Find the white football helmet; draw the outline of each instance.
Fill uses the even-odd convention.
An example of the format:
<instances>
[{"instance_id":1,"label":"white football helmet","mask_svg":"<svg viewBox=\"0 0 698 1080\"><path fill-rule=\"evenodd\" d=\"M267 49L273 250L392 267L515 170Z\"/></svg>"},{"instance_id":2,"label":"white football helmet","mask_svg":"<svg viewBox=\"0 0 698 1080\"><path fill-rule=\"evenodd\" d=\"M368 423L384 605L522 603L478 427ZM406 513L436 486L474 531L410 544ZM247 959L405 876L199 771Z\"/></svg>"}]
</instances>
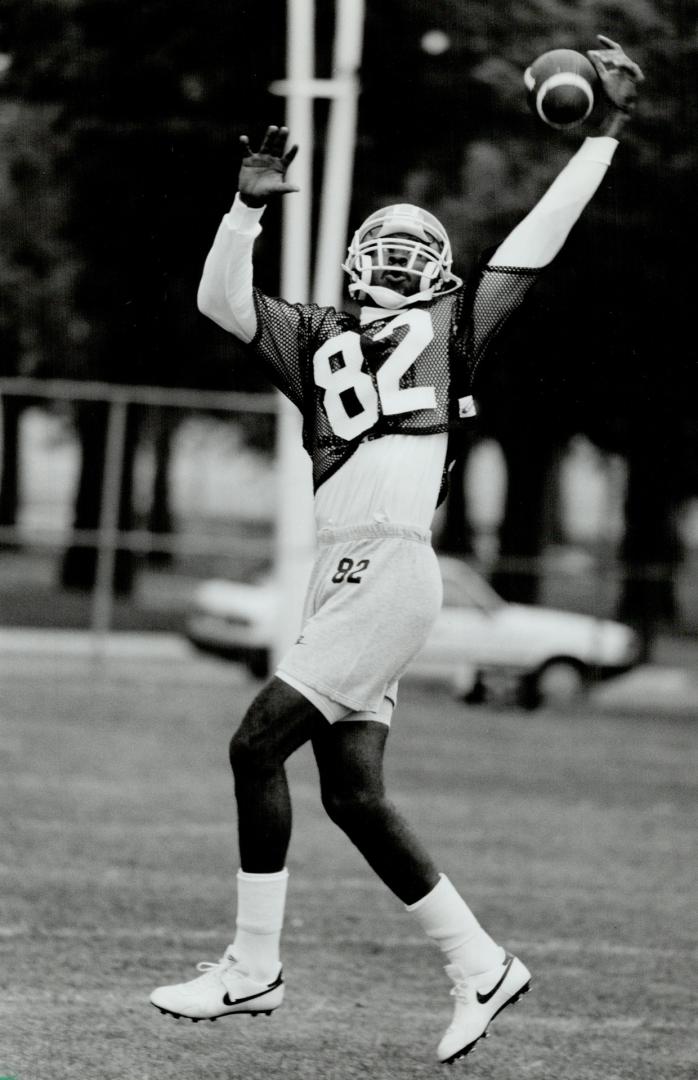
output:
<instances>
[{"instance_id":1,"label":"white football helmet","mask_svg":"<svg viewBox=\"0 0 698 1080\"><path fill-rule=\"evenodd\" d=\"M434 215L412 204L396 204L379 210L368 217L353 236L343 268L351 279L348 292L359 301L369 297L381 307L398 308L452 292L462 284L462 280L451 272L452 254L449 238L443 226ZM410 295L405 296L390 288L372 283L375 273L395 269L389 257L396 252L404 258L399 269L419 277L418 289Z\"/></svg>"}]
</instances>

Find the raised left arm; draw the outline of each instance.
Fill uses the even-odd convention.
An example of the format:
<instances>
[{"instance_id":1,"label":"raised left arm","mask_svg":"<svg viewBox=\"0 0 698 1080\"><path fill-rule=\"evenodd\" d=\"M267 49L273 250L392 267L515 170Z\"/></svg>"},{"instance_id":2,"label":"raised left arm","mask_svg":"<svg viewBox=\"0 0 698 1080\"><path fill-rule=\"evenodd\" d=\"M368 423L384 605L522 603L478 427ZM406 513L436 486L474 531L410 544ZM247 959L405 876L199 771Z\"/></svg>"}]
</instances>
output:
<instances>
[{"instance_id":1,"label":"raised left arm","mask_svg":"<svg viewBox=\"0 0 698 1080\"><path fill-rule=\"evenodd\" d=\"M617 137L632 115L637 98L637 87L644 77L638 65L629 59L619 45L599 34L603 49L590 51L588 55L597 71L608 107L602 124L600 136L588 138L554 181L533 209L514 229L497 249L489 262L490 266L541 268L549 264L561 250L572 228L595 193L604 177L617 146Z\"/></svg>"}]
</instances>

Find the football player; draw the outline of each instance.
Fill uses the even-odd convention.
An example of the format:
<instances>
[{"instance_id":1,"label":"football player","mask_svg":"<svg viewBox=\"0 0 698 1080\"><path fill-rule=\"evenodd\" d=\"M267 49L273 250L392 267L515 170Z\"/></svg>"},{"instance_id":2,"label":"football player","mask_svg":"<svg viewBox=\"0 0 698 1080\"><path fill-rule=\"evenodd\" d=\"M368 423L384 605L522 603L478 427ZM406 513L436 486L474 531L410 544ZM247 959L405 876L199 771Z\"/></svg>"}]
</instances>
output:
<instances>
[{"instance_id":1,"label":"football player","mask_svg":"<svg viewBox=\"0 0 698 1080\"><path fill-rule=\"evenodd\" d=\"M218 962L199 965L202 974L189 982L156 988L150 999L161 1011L197 1020L237 1013L270 1013L282 1003L284 989L279 948L287 884L286 858L291 828L291 808L284 764L289 755L310 740L316 758L324 808L443 953L456 1004L453 1018L438 1047L438 1060L448 1063L468 1052L485 1033L491 1018L528 989L531 975L524 964L490 937L449 879L437 867L385 794L382 763L399 679L424 642L441 604L441 582L429 531L462 426L474 414L473 383L489 344L555 255L604 176L634 104L641 72L616 43L604 38L591 54L609 105L601 136L588 138L533 209L478 270L467 287L453 272L450 242L440 222L428 211L412 205L393 205L371 215L354 234L345 264L350 294L362 304L358 316L309 304L291 304L263 293L253 286L252 249L268 201L298 189L285 178L296 149L287 149L287 129L270 126L257 152L246 138L235 203L223 219L205 263L199 291L200 310L249 346L249 357L303 413L303 443L313 462L317 553L307 593L302 632L248 710L229 745L237 805L240 861L235 939Z\"/></svg>"}]
</instances>

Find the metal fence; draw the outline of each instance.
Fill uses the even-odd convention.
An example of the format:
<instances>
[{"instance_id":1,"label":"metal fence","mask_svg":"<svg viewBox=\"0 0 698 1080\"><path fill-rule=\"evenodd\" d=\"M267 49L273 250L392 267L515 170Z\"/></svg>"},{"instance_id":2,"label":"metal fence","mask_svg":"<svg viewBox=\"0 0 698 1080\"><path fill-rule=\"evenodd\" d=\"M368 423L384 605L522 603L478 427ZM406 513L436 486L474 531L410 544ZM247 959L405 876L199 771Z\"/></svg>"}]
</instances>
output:
<instances>
[{"instance_id":1,"label":"metal fence","mask_svg":"<svg viewBox=\"0 0 698 1080\"><path fill-rule=\"evenodd\" d=\"M121 530L118 525L123 463L127 430L127 409L133 405L228 413L232 416L247 413L263 415L276 414L278 407L278 395L206 391L67 380L44 380L26 377L0 378L0 395L50 402L99 402L108 404L104 468L97 529L71 529L72 542L96 548L97 555L95 584L92 595L90 629L98 638L104 636L111 626L114 602L113 584L116 552L120 549L141 553L154 549L178 554L186 547L188 554L222 554L226 550L221 536L199 535L185 544L181 537L141 529ZM53 547L57 539L55 530L43 530L31 537L34 544ZM18 526L0 526L0 541L12 543L21 539Z\"/></svg>"},{"instance_id":2,"label":"metal fence","mask_svg":"<svg viewBox=\"0 0 698 1080\"><path fill-rule=\"evenodd\" d=\"M142 554L156 550L177 555L230 555L231 537L197 530L196 536L155 532L141 528L125 530L119 528L119 506L122 483L122 470L127 434L127 413L130 405L228 414L232 417L244 414L279 417L280 394L272 393L257 394L141 386L115 385L110 383L12 377L0 379L0 394L25 399L29 402L106 403L108 407L105 441L105 461L97 528L93 529L70 528L71 543L92 548L96 551L95 585L92 591L89 627L97 641L104 638L112 625L114 610L114 573L117 550L126 550ZM607 551L605 556L594 559L585 598L598 615L603 614L624 573L616 558ZM534 574L548 582L579 577L579 569L572 566L552 568L544 555L530 558L497 559L497 568L514 573ZM52 548L65 541L65 534L48 527L32 532L30 546ZM676 567L644 565L637 575L638 580L661 581L676 575ZM28 537L18 526L0 526L0 542L24 543ZM683 595L690 597L691 612L695 606L693 591L686 586L684 573ZM257 546L258 541L250 540L248 544Z\"/></svg>"}]
</instances>

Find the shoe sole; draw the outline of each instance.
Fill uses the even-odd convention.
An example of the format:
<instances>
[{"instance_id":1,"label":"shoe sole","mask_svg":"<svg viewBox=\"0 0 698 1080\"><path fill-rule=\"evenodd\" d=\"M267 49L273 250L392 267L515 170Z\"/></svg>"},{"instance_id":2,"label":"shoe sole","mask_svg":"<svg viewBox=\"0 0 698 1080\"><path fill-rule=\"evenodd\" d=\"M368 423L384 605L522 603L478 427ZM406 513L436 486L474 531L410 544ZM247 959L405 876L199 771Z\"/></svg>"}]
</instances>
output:
<instances>
[{"instance_id":1,"label":"shoe sole","mask_svg":"<svg viewBox=\"0 0 698 1080\"><path fill-rule=\"evenodd\" d=\"M452 1065L457 1060L464 1057L473 1050L481 1039L488 1037L488 1029L489 1025L506 1007L516 1004L523 995L529 992L531 985L531 979L516 992L516 993L500 1006L490 1019L487 1026L483 1031L481 1035L456 1053L443 1060L442 1064Z\"/></svg>"},{"instance_id":2,"label":"shoe sole","mask_svg":"<svg viewBox=\"0 0 698 1080\"><path fill-rule=\"evenodd\" d=\"M264 1010L266 1009L254 1010L250 1009L244 1010L243 1009L233 1010L209 1017L192 1017L185 1014L179 1014L175 1012L164 1008L151 1002L156 1009L162 1014L171 1016L178 1020L182 1018L195 1022L208 1021L212 1022L222 1017L232 1016L247 1015L254 1017L261 1015L270 1016L275 1009Z\"/></svg>"}]
</instances>

